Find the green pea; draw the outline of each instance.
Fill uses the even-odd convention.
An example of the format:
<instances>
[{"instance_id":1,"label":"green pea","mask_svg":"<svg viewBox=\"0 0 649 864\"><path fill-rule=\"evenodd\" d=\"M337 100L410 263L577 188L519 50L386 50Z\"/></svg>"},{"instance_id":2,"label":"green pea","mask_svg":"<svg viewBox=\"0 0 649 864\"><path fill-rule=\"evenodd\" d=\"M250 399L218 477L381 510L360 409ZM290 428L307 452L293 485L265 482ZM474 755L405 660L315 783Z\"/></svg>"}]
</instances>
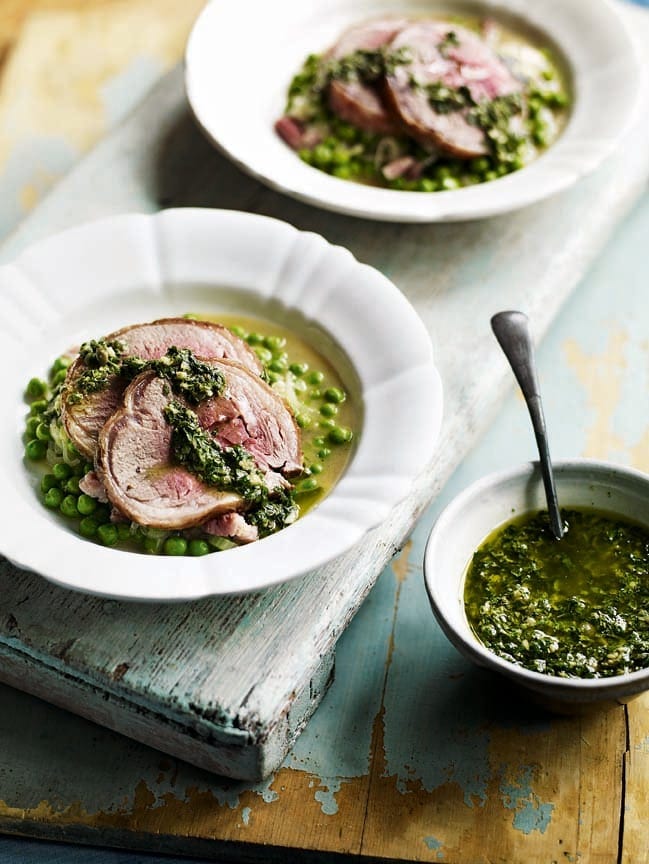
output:
<instances>
[{"instance_id":1,"label":"green pea","mask_svg":"<svg viewBox=\"0 0 649 864\"><path fill-rule=\"evenodd\" d=\"M538 127L534 129L532 136L534 143L539 147L543 147L547 146L547 137L544 127Z\"/></svg>"},{"instance_id":2,"label":"green pea","mask_svg":"<svg viewBox=\"0 0 649 864\"><path fill-rule=\"evenodd\" d=\"M47 392L47 383L41 379L34 377L28 382L25 393L26 397L30 399L41 399Z\"/></svg>"},{"instance_id":3,"label":"green pea","mask_svg":"<svg viewBox=\"0 0 649 864\"><path fill-rule=\"evenodd\" d=\"M56 387L64 382L67 376L67 370L62 369L55 374L52 379L52 385Z\"/></svg>"},{"instance_id":4,"label":"green pea","mask_svg":"<svg viewBox=\"0 0 649 864\"><path fill-rule=\"evenodd\" d=\"M309 469L311 473L316 475L321 473L324 469L322 464L318 463L315 463L311 465Z\"/></svg>"},{"instance_id":5,"label":"green pea","mask_svg":"<svg viewBox=\"0 0 649 864\"><path fill-rule=\"evenodd\" d=\"M335 426L329 430L328 440L337 445L350 442L354 436L352 430L347 427L339 426Z\"/></svg>"},{"instance_id":6,"label":"green pea","mask_svg":"<svg viewBox=\"0 0 649 864\"><path fill-rule=\"evenodd\" d=\"M72 362L72 358L64 356L59 356L54 362L51 368L51 374L52 376L63 370L66 370L70 366Z\"/></svg>"},{"instance_id":7,"label":"green pea","mask_svg":"<svg viewBox=\"0 0 649 864\"><path fill-rule=\"evenodd\" d=\"M325 438L322 436L320 436L314 439L314 445L317 447L323 447L325 444Z\"/></svg>"},{"instance_id":8,"label":"green pea","mask_svg":"<svg viewBox=\"0 0 649 864\"><path fill-rule=\"evenodd\" d=\"M169 537L164 541L163 548L164 555L177 556L181 556L186 554L187 550L187 541L181 537Z\"/></svg>"},{"instance_id":9,"label":"green pea","mask_svg":"<svg viewBox=\"0 0 649 864\"><path fill-rule=\"evenodd\" d=\"M29 439L36 437L36 432L37 428L41 425L41 419L37 416L29 417L26 423L26 433Z\"/></svg>"},{"instance_id":10,"label":"green pea","mask_svg":"<svg viewBox=\"0 0 649 864\"><path fill-rule=\"evenodd\" d=\"M429 193L438 191L438 185L436 181L431 178L422 178L419 182L419 189L420 191Z\"/></svg>"},{"instance_id":11,"label":"green pea","mask_svg":"<svg viewBox=\"0 0 649 864\"><path fill-rule=\"evenodd\" d=\"M296 415L295 420L298 426L303 429L311 427L311 421L310 417L306 414L300 413Z\"/></svg>"},{"instance_id":12,"label":"green pea","mask_svg":"<svg viewBox=\"0 0 649 864\"><path fill-rule=\"evenodd\" d=\"M332 150L324 144L319 144L312 152L312 156L314 164L319 167L326 167L330 164L332 157Z\"/></svg>"},{"instance_id":13,"label":"green pea","mask_svg":"<svg viewBox=\"0 0 649 864\"><path fill-rule=\"evenodd\" d=\"M237 325L233 325L230 329L232 333L242 339L246 340L248 336L247 331L242 327Z\"/></svg>"},{"instance_id":14,"label":"green pea","mask_svg":"<svg viewBox=\"0 0 649 864\"><path fill-rule=\"evenodd\" d=\"M58 481L56 477L52 474L47 473L42 477L40 487L43 493L47 493L51 489L58 487Z\"/></svg>"},{"instance_id":15,"label":"green pea","mask_svg":"<svg viewBox=\"0 0 649 864\"><path fill-rule=\"evenodd\" d=\"M279 359L275 359L270 363L268 367L270 371L280 374L286 371L287 367L286 362Z\"/></svg>"},{"instance_id":16,"label":"green pea","mask_svg":"<svg viewBox=\"0 0 649 864\"><path fill-rule=\"evenodd\" d=\"M435 168L434 174L437 180L442 181L446 179L450 178L451 174L450 168L446 165L440 165Z\"/></svg>"},{"instance_id":17,"label":"green pea","mask_svg":"<svg viewBox=\"0 0 649 864\"><path fill-rule=\"evenodd\" d=\"M278 351L283 348L286 344L286 339L282 336L274 335L264 337L264 346L274 352Z\"/></svg>"},{"instance_id":18,"label":"green pea","mask_svg":"<svg viewBox=\"0 0 649 864\"><path fill-rule=\"evenodd\" d=\"M117 524L117 530L118 540L122 542L129 540L132 536L131 527L130 523L122 522Z\"/></svg>"},{"instance_id":19,"label":"green pea","mask_svg":"<svg viewBox=\"0 0 649 864\"><path fill-rule=\"evenodd\" d=\"M190 320L199 320L199 316L193 313L184 313L182 317L185 319Z\"/></svg>"},{"instance_id":20,"label":"green pea","mask_svg":"<svg viewBox=\"0 0 649 864\"><path fill-rule=\"evenodd\" d=\"M457 178L449 176L449 177L444 178L441 182L442 189L448 191L453 190L459 188L460 184L459 180Z\"/></svg>"},{"instance_id":21,"label":"green pea","mask_svg":"<svg viewBox=\"0 0 649 864\"><path fill-rule=\"evenodd\" d=\"M47 442L36 439L31 439L26 445L25 450L25 454L27 458L33 461L38 461L46 457L48 447Z\"/></svg>"},{"instance_id":22,"label":"green pea","mask_svg":"<svg viewBox=\"0 0 649 864\"><path fill-rule=\"evenodd\" d=\"M324 403L320 408L320 415L327 417L334 417L338 412L338 406L332 403Z\"/></svg>"},{"instance_id":23,"label":"green pea","mask_svg":"<svg viewBox=\"0 0 649 864\"><path fill-rule=\"evenodd\" d=\"M96 499L84 493L79 496L77 503L77 508L80 514L86 516L92 514L97 510L98 504Z\"/></svg>"},{"instance_id":24,"label":"green pea","mask_svg":"<svg viewBox=\"0 0 649 864\"><path fill-rule=\"evenodd\" d=\"M297 483L296 490L297 493L312 492L319 488L319 481L314 477L309 477Z\"/></svg>"},{"instance_id":25,"label":"green pea","mask_svg":"<svg viewBox=\"0 0 649 864\"><path fill-rule=\"evenodd\" d=\"M98 525L97 532L97 537L103 545L110 547L115 545L118 541L118 531L116 525L109 523Z\"/></svg>"},{"instance_id":26,"label":"green pea","mask_svg":"<svg viewBox=\"0 0 649 864\"><path fill-rule=\"evenodd\" d=\"M70 494L79 495L80 491L79 486L79 476L74 476L65 482L64 490Z\"/></svg>"},{"instance_id":27,"label":"green pea","mask_svg":"<svg viewBox=\"0 0 649 864\"><path fill-rule=\"evenodd\" d=\"M30 410L30 414L33 416L40 414L44 412L48 405L47 401L43 399L37 400L31 403Z\"/></svg>"},{"instance_id":28,"label":"green pea","mask_svg":"<svg viewBox=\"0 0 649 864\"><path fill-rule=\"evenodd\" d=\"M313 153L311 150L303 148L298 151L298 155L301 160L308 164L313 164Z\"/></svg>"},{"instance_id":29,"label":"green pea","mask_svg":"<svg viewBox=\"0 0 649 864\"><path fill-rule=\"evenodd\" d=\"M301 377L307 372L309 367L307 363L292 363L289 367L290 372L297 377Z\"/></svg>"},{"instance_id":30,"label":"green pea","mask_svg":"<svg viewBox=\"0 0 649 864\"><path fill-rule=\"evenodd\" d=\"M188 549L189 555L196 557L205 555L211 552L210 545L206 541L197 539L189 540Z\"/></svg>"},{"instance_id":31,"label":"green pea","mask_svg":"<svg viewBox=\"0 0 649 864\"><path fill-rule=\"evenodd\" d=\"M44 502L47 507L53 509L58 509L63 501L63 493L58 487L51 487L44 496Z\"/></svg>"},{"instance_id":32,"label":"green pea","mask_svg":"<svg viewBox=\"0 0 649 864\"><path fill-rule=\"evenodd\" d=\"M38 424L36 431L36 438L42 441L47 441L51 440L51 436L49 424L44 422Z\"/></svg>"},{"instance_id":33,"label":"green pea","mask_svg":"<svg viewBox=\"0 0 649 864\"><path fill-rule=\"evenodd\" d=\"M490 160L485 157L482 157L471 160L470 164L470 168L472 172L479 175L483 175L490 170Z\"/></svg>"},{"instance_id":34,"label":"green pea","mask_svg":"<svg viewBox=\"0 0 649 864\"><path fill-rule=\"evenodd\" d=\"M146 553L151 554L158 554L162 551L163 543L164 542L162 538L155 537L145 536L143 542L143 548Z\"/></svg>"},{"instance_id":35,"label":"green pea","mask_svg":"<svg viewBox=\"0 0 649 864\"><path fill-rule=\"evenodd\" d=\"M322 398L322 391L318 388L314 388L310 390L309 394L309 398L313 400L320 399Z\"/></svg>"},{"instance_id":36,"label":"green pea","mask_svg":"<svg viewBox=\"0 0 649 864\"><path fill-rule=\"evenodd\" d=\"M335 427L335 423L333 419L329 418L325 418L319 422L319 426L324 429L331 430Z\"/></svg>"},{"instance_id":37,"label":"green pea","mask_svg":"<svg viewBox=\"0 0 649 864\"><path fill-rule=\"evenodd\" d=\"M344 402L346 398L346 392L340 388L335 387L331 387L326 389L323 394L326 401L331 403L335 403L339 404Z\"/></svg>"},{"instance_id":38,"label":"green pea","mask_svg":"<svg viewBox=\"0 0 649 864\"><path fill-rule=\"evenodd\" d=\"M489 170L484 176L484 180L488 182L498 179L498 175L496 171L492 170Z\"/></svg>"},{"instance_id":39,"label":"green pea","mask_svg":"<svg viewBox=\"0 0 649 864\"><path fill-rule=\"evenodd\" d=\"M337 164L334 168L332 172L334 176L340 179L346 180L350 179L353 175L353 170L351 165L347 161L347 164Z\"/></svg>"},{"instance_id":40,"label":"green pea","mask_svg":"<svg viewBox=\"0 0 649 864\"><path fill-rule=\"evenodd\" d=\"M94 468L93 464L89 462L85 462L80 468L81 476L84 476L90 472L94 470Z\"/></svg>"},{"instance_id":41,"label":"green pea","mask_svg":"<svg viewBox=\"0 0 649 864\"><path fill-rule=\"evenodd\" d=\"M71 467L67 463L63 462L56 462L52 467L52 473L59 481L63 481L69 479L73 472Z\"/></svg>"},{"instance_id":42,"label":"green pea","mask_svg":"<svg viewBox=\"0 0 649 864\"><path fill-rule=\"evenodd\" d=\"M267 364L271 362L273 358L272 352L268 349L262 346L257 346L254 350L260 360L263 364Z\"/></svg>"},{"instance_id":43,"label":"green pea","mask_svg":"<svg viewBox=\"0 0 649 864\"><path fill-rule=\"evenodd\" d=\"M79 515L77 508L77 497L68 493L63 499L60 505L60 510L63 515L67 517L75 517Z\"/></svg>"},{"instance_id":44,"label":"green pea","mask_svg":"<svg viewBox=\"0 0 649 864\"><path fill-rule=\"evenodd\" d=\"M317 370L313 370L307 375L306 379L308 384L315 385L321 384L325 377L323 372Z\"/></svg>"},{"instance_id":45,"label":"green pea","mask_svg":"<svg viewBox=\"0 0 649 864\"><path fill-rule=\"evenodd\" d=\"M319 458L324 459L325 459L331 454L331 450L328 448L324 447L319 450L317 454Z\"/></svg>"},{"instance_id":46,"label":"green pea","mask_svg":"<svg viewBox=\"0 0 649 864\"><path fill-rule=\"evenodd\" d=\"M91 516L87 516L80 520L79 527L79 531L81 535L87 538L92 538L96 536L99 526L98 520Z\"/></svg>"},{"instance_id":47,"label":"green pea","mask_svg":"<svg viewBox=\"0 0 649 864\"><path fill-rule=\"evenodd\" d=\"M275 372L271 371L267 371L266 374L267 382L271 385L275 383L279 380L280 376Z\"/></svg>"},{"instance_id":48,"label":"green pea","mask_svg":"<svg viewBox=\"0 0 649 864\"><path fill-rule=\"evenodd\" d=\"M263 336L256 332L252 332L248 334L247 339L248 344L253 345L261 345L263 342Z\"/></svg>"}]
</instances>

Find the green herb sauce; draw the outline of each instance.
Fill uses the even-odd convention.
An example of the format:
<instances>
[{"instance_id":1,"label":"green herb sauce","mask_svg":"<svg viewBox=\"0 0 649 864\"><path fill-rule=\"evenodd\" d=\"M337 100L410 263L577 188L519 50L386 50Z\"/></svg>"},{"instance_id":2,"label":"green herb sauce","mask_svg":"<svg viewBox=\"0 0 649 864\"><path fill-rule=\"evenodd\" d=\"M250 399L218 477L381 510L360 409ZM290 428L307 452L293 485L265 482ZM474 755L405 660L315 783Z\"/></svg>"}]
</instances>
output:
<instances>
[{"instance_id":1,"label":"green herb sauce","mask_svg":"<svg viewBox=\"0 0 649 864\"><path fill-rule=\"evenodd\" d=\"M464 600L467 619L476 636L491 650L508 661L532 670L561 677L597 678L613 676L642 669L649 665L649 530L613 515L589 509L575 509L562 511L569 530L560 542L551 535L547 512L519 517L490 535L474 555L465 577Z\"/></svg>"}]
</instances>

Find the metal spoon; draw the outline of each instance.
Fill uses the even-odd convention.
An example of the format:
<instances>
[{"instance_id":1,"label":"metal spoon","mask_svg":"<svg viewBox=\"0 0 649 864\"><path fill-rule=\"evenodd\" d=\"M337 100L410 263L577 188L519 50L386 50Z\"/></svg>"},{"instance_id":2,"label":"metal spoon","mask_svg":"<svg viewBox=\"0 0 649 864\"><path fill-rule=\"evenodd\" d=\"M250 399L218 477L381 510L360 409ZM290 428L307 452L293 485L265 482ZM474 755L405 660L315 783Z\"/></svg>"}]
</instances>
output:
<instances>
[{"instance_id":1,"label":"metal spoon","mask_svg":"<svg viewBox=\"0 0 649 864\"><path fill-rule=\"evenodd\" d=\"M566 530L560 513L550 455L544 415L536 368L533 343L530 336L527 315L518 311L503 311L493 316L491 320L492 329L509 362L522 391L530 414L540 458L542 475L548 507L551 529L557 540L561 540Z\"/></svg>"}]
</instances>

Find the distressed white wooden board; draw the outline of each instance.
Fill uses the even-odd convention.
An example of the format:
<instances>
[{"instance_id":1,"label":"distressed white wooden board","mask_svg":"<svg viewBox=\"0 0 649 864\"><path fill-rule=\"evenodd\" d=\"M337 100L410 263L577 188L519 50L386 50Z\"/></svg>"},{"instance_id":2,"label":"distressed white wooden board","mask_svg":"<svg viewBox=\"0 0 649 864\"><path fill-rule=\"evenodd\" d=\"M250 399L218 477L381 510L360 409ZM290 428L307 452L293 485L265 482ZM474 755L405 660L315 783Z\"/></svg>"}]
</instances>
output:
<instances>
[{"instance_id":1,"label":"distressed white wooden board","mask_svg":"<svg viewBox=\"0 0 649 864\"><path fill-rule=\"evenodd\" d=\"M489 315L502 307L520 307L531 315L539 339L614 228L643 190L649 171L649 109L617 155L595 175L558 198L531 209L486 222L435 226L383 225L324 213L273 193L238 172L202 140L187 112L179 68L161 83L122 128L100 145L54 192L7 242L0 257L6 261L32 241L90 217L180 205L234 207L273 215L347 246L363 261L378 267L394 280L415 305L432 334L446 390L446 420L435 462L425 468L410 498L347 556L302 580L253 597L212 600L172 607L116 603L72 594L0 563L0 679L196 764L236 777L256 780L276 767L320 700L329 673L336 642L382 568L406 537L421 511L487 426L510 377L489 330ZM647 25L638 16L636 30Z\"/></svg>"}]
</instances>

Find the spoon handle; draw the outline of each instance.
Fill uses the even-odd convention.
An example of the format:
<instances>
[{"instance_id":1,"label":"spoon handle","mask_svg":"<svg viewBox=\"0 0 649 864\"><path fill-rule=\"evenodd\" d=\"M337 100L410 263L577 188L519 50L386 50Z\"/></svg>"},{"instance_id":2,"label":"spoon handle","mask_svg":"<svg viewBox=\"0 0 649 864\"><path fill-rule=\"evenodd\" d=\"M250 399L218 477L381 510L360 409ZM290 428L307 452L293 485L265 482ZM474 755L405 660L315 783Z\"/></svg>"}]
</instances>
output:
<instances>
[{"instance_id":1,"label":"spoon handle","mask_svg":"<svg viewBox=\"0 0 649 864\"><path fill-rule=\"evenodd\" d=\"M516 311L504 311L493 316L491 320L492 329L510 364L524 396L532 422L540 458L542 476L546 495L552 532L557 539L561 539L566 531L560 512L551 464L546 427L536 368L533 343L530 336L527 317L524 313Z\"/></svg>"}]
</instances>

